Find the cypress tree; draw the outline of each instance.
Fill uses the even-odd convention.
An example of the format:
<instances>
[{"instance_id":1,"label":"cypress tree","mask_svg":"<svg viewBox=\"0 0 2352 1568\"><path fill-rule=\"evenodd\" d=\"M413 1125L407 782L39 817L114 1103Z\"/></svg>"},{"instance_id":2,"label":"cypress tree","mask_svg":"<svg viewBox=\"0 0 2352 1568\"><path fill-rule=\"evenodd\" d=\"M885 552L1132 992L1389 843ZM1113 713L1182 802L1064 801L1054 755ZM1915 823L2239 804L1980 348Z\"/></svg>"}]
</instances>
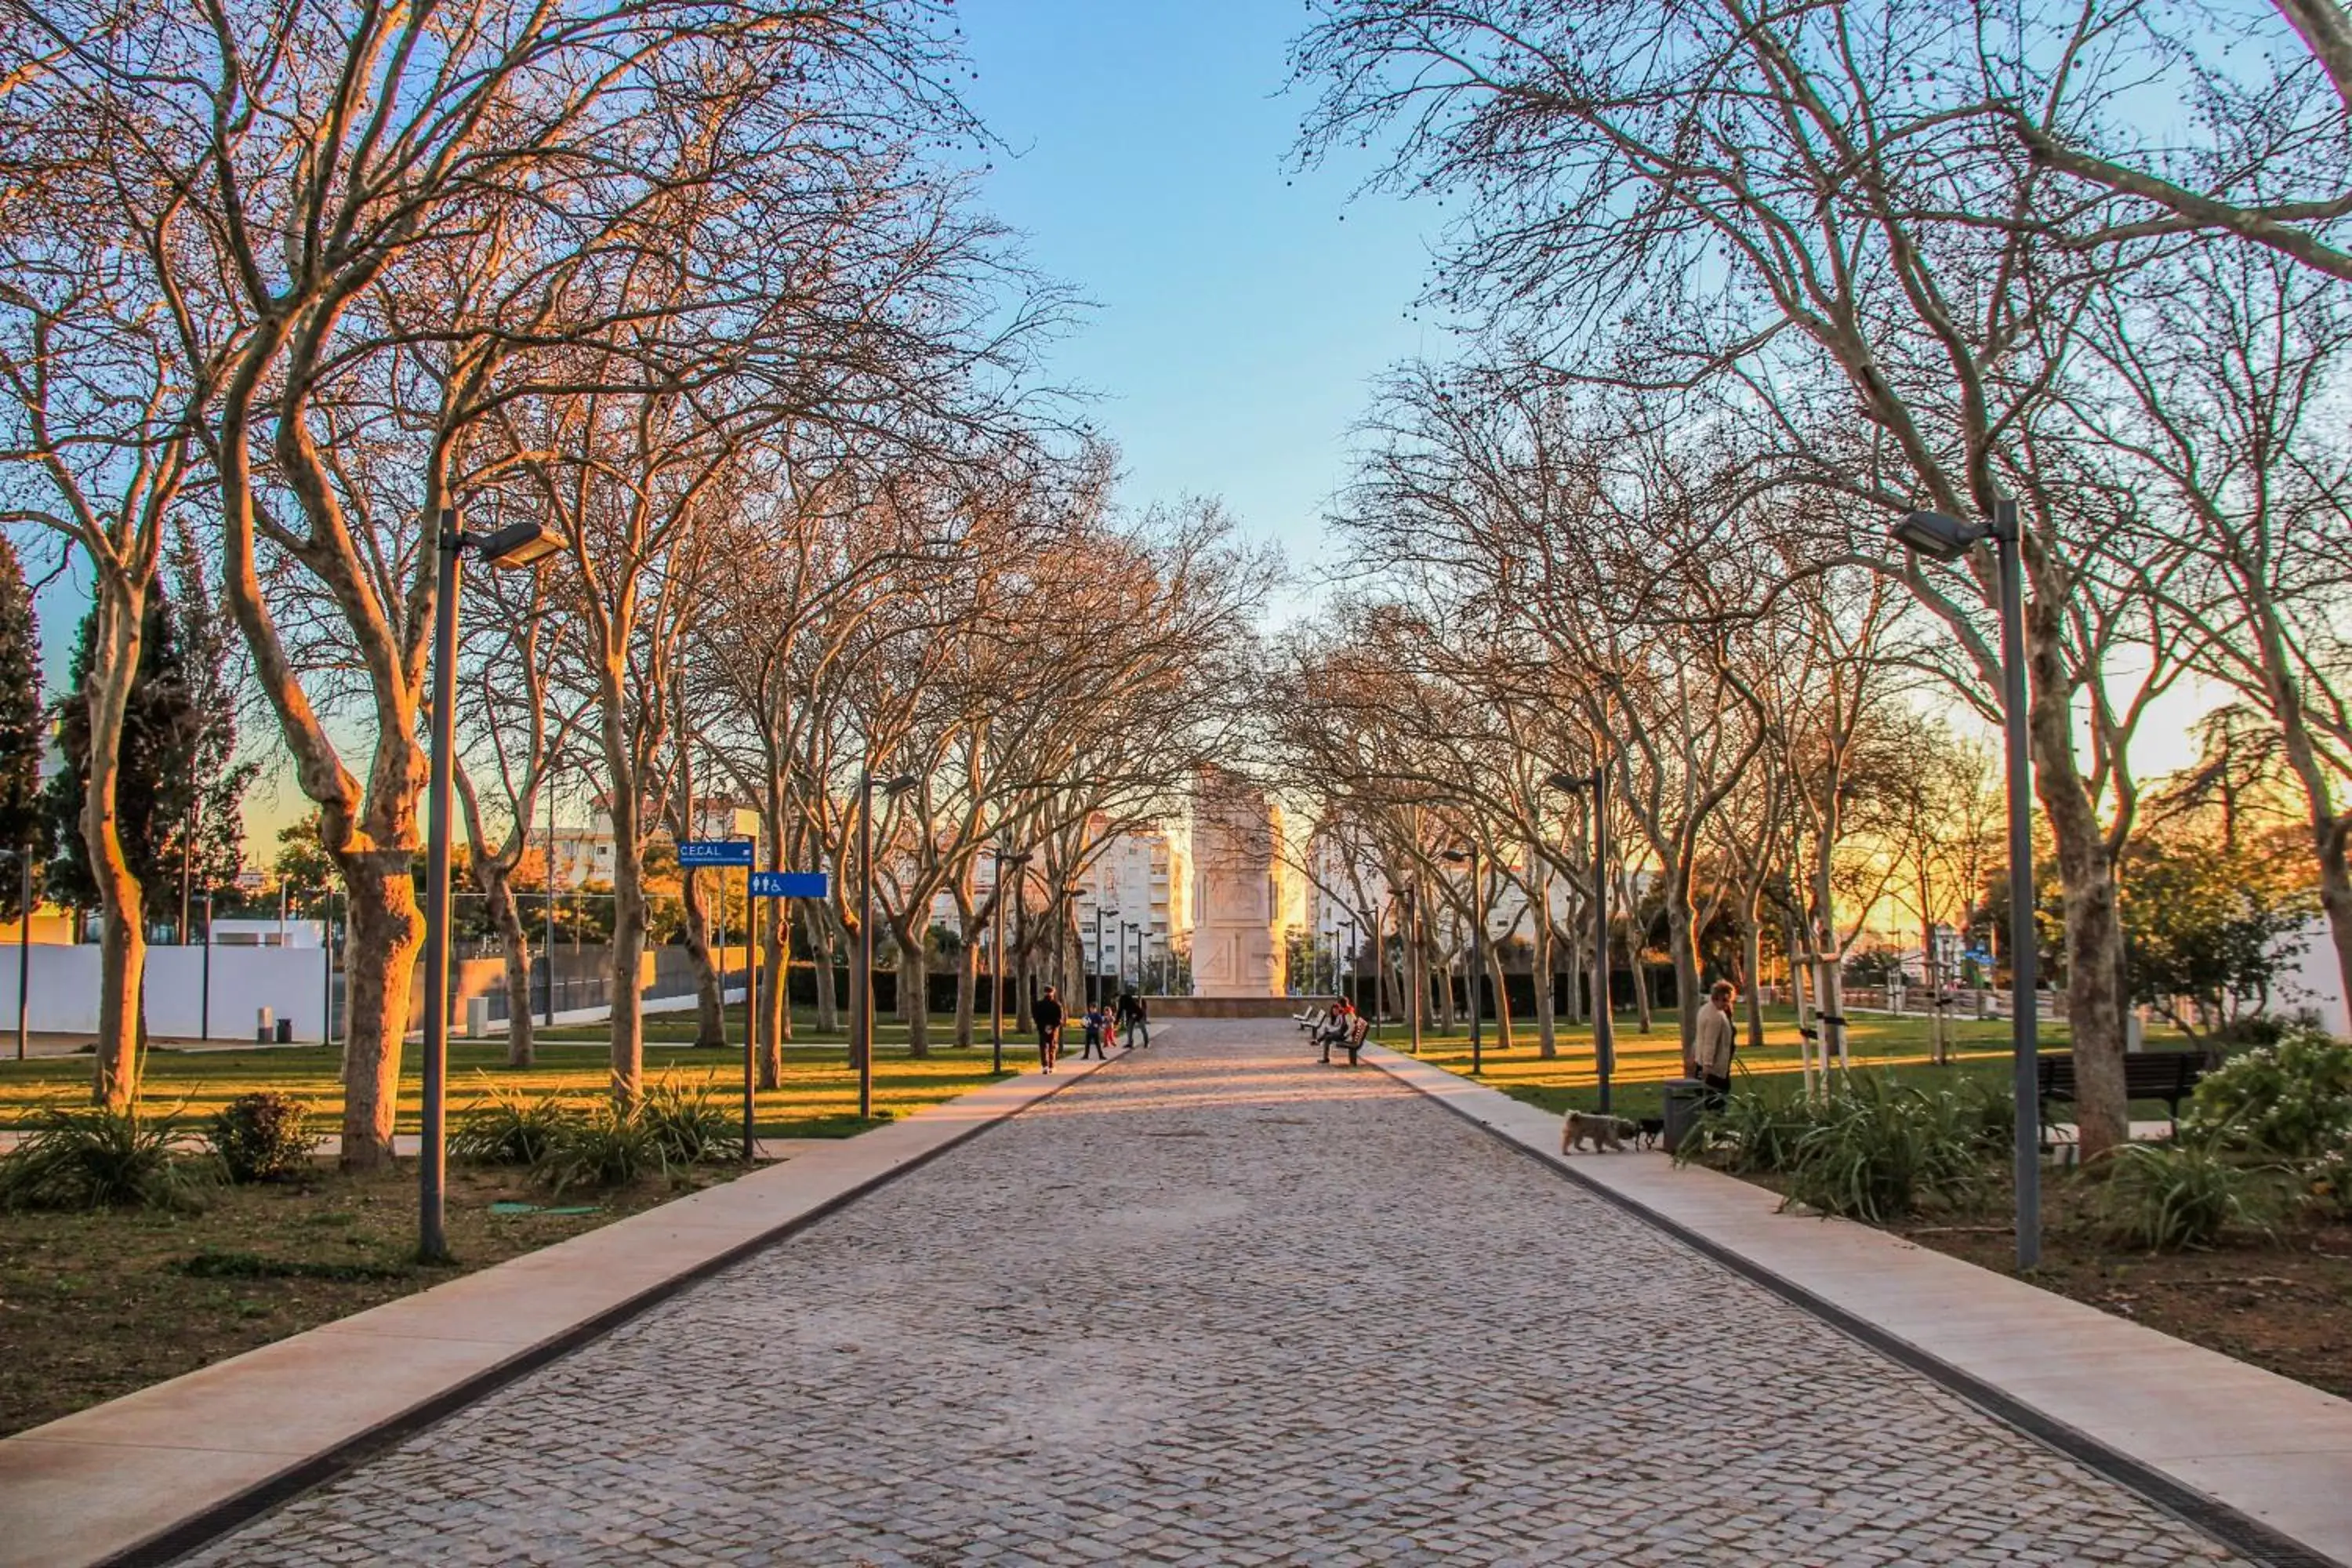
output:
<instances>
[{"instance_id":1,"label":"cypress tree","mask_svg":"<svg viewBox=\"0 0 2352 1568\"><path fill-rule=\"evenodd\" d=\"M197 893L234 881L242 858L241 795L257 768L234 764L236 733L229 643L208 600L194 553L185 550L174 564L181 592L173 597L158 580L150 592L143 622L140 664L125 716L117 792L118 820L127 867L143 886L150 913L177 925L183 871ZM47 810L57 842L47 881L54 898L85 907L96 905L97 892L79 821L87 790L89 732L86 690L95 611L80 626L70 669L68 696L58 705L58 737L66 766L48 782Z\"/></svg>"},{"instance_id":2,"label":"cypress tree","mask_svg":"<svg viewBox=\"0 0 2352 1568\"><path fill-rule=\"evenodd\" d=\"M40 770L47 737L47 716L42 702L37 623L19 559L5 535L0 535L0 918L14 920L23 915L18 854L30 854L37 865L48 847L47 817L43 808Z\"/></svg>"}]
</instances>

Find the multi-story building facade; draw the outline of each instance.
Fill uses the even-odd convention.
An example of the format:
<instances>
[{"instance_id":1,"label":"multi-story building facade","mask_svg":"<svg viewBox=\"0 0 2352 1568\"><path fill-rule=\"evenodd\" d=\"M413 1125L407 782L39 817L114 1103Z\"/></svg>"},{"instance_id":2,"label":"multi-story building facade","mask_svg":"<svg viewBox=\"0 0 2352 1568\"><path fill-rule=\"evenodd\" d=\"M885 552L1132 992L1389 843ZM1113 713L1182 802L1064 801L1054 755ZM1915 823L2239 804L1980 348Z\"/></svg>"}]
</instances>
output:
<instances>
[{"instance_id":1,"label":"multi-story building facade","mask_svg":"<svg viewBox=\"0 0 2352 1568\"><path fill-rule=\"evenodd\" d=\"M599 809L585 827L557 826L553 832L551 863L557 891L575 890L590 883L610 884L613 877L615 841L608 816ZM699 838L757 837L760 817L755 807L719 799L697 803L693 837ZM666 828L657 828L653 837L663 839L669 837Z\"/></svg>"}]
</instances>

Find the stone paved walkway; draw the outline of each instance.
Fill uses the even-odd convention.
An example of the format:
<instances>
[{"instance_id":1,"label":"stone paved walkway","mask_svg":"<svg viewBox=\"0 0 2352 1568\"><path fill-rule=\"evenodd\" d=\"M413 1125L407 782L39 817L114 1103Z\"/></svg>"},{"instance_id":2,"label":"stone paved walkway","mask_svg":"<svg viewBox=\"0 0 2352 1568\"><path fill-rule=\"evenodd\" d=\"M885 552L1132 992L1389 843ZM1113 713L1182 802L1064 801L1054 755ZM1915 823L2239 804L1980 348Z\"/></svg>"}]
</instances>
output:
<instances>
[{"instance_id":1,"label":"stone paved walkway","mask_svg":"<svg viewBox=\"0 0 2352 1568\"><path fill-rule=\"evenodd\" d=\"M200 1563L892 1564L1286 1563L2183 1563L2231 1560L2199 1534L1539 1168L1375 1071L1314 1068L1293 1033L1189 1023L1180 1037L1057 1097L204 1551Z\"/></svg>"}]
</instances>

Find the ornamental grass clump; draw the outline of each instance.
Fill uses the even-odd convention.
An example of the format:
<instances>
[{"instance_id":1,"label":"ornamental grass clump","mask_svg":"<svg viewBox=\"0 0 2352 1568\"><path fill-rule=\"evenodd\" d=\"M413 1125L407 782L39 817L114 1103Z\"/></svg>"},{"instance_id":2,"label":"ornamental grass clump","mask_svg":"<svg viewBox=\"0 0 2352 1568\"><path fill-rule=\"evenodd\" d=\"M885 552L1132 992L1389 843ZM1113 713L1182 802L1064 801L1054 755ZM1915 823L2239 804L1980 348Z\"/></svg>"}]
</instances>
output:
<instances>
[{"instance_id":1,"label":"ornamental grass clump","mask_svg":"<svg viewBox=\"0 0 2352 1568\"><path fill-rule=\"evenodd\" d=\"M2094 1204L2099 1228L2115 1243L2157 1251L2206 1248L2233 1230L2264 1228L2276 1205L2277 1172L2271 1168L2249 1166L2210 1145L2178 1142L2165 1144L2132 1144L2118 1151L2107 1163L2106 1178Z\"/></svg>"},{"instance_id":2,"label":"ornamental grass clump","mask_svg":"<svg viewBox=\"0 0 2352 1568\"><path fill-rule=\"evenodd\" d=\"M183 1158L174 1146L178 1133L174 1117L144 1118L134 1106L121 1110L58 1105L43 1109L25 1140L0 1158L0 1209L86 1209L141 1207L183 1212L199 1209L211 1163Z\"/></svg>"},{"instance_id":3,"label":"ornamental grass clump","mask_svg":"<svg viewBox=\"0 0 2352 1568\"><path fill-rule=\"evenodd\" d=\"M1930 1203L1958 1204L1972 1198L1986 1181L1989 1154L1982 1117L1949 1092L1925 1092L1871 1077L1853 1079L1822 1104L1814 1124L1801 1134L1788 1171L1787 1201L1829 1214L1878 1223L1910 1216Z\"/></svg>"},{"instance_id":4,"label":"ornamental grass clump","mask_svg":"<svg viewBox=\"0 0 2352 1568\"><path fill-rule=\"evenodd\" d=\"M531 1166L532 1178L559 1194L575 1187L607 1188L628 1185L650 1174L667 1173L671 1164L661 1132L639 1107L622 1110L607 1103L584 1115L565 1119L542 1155Z\"/></svg>"},{"instance_id":5,"label":"ornamental grass clump","mask_svg":"<svg viewBox=\"0 0 2352 1568\"><path fill-rule=\"evenodd\" d=\"M1818 1099L1735 1095L1722 1110L1705 1117L1675 1153L1678 1163L1700 1162L1737 1174L1780 1175L1789 1205L1873 1222L1906 1217L1930 1203L1959 1204L1973 1199L2008 1148L2014 1114L1994 1095L1919 1091L1872 1074L1851 1078Z\"/></svg>"},{"instance_id":6,"label":"ornamental grass clump","mask_svg":"<svg viewBox=\"0 0 2352 1568\"><path fill-rule=\"evenodd\" d=\"M1815 1103L1798 1098L1773 1098L1755 1093L1731 1096L1721 1110L1704 1115L1678 1146L1674 1156L1676 1163L1702 1163L1738 1175L1781 1173L1794 1164L1799 1142L1814 1122Z\"/></svg>"},{"instance_id":7,"label":"ornamental grass clump","mask_svg":"<svg viewBox=\"0 0 2352 1568\"><path fill-rule=\"evenodd\" d=\"M474 1164L535 1166L551 1152L576 1115L552 1094L528 1096L519 1090L493 1086L486 1097L461 1111L448 1139L450 1158Z\"/></svg>"},{"instance_id":8,"label":"ornamental grass clump","mask_svg":"<svg viewBox=\"0 0 2352 1568\"><path fill-rule=\"evenodd\" d=\"M284 1180L310 1171L311 1155L320 1140L308 1126L310 1111L302 1102L281 1093L265 1091L243 1095L232 1100L213 1116L204 1136L232 1182L240 1184Z\"/></svg>"},{"instance_id":9,"label":"ornamental grass clump","mask_svg":"<svg viewBox=\"0 0 2352 1568\"><path fill-rule=\"evenodd\" d=\"M714 1102L712 1080L709 1076L691 1087L667 1074L649 1090L640 1114L660 1143L667 1163L688 1164L725 1159L740 1151L741 1123Z\"/></svg>"},{"instance_id":10,"label":"ornamental grass clump","mask_svg":"<svg viewBox=\"0 0 2352 1568\"><path fill-rule=\"evenodd\" d=\"M2298 1160L2314 1158L2352 1138L2352 1042L2336 1039L2315 1029L2299 1026L2285 1031L2275 1044L2255 1046L2241 1053L2204 1078L2185 1108L2179 1123L2182 1142Z\"/></svg>"}]
</instances>

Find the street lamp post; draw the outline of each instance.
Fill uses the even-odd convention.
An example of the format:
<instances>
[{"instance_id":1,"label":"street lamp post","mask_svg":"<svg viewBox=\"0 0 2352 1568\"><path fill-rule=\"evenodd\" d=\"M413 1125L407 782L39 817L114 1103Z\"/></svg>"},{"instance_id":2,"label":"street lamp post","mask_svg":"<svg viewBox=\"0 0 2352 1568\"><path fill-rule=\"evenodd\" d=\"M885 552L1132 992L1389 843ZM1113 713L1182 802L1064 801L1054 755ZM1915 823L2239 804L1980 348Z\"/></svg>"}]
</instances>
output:
<instances>
[{"instance_id":1,"label":"street lamp post","mask_svg":"<svg viewBox=\"0 0 2352 1568\"><path fill-rule=\"evenodd\" d=\"M1473 1076L1482 1072L1482 1015L1480 986L1483 977L1485 914L1478 846L1475 842L1465 850L1450 849L1442 852L1442 858L1454 864L1467 864L1472 904L1470 974L1466 987L1469 1014Z\"/></svg>"},{"instance_id":2,"label":"street lamp post","mask_svg":"<svg viewBox=\"0 0 2352 1568\"><path fill-rule=\"evenodd\" d=\"M1031 858L1027 853L1007 855L1000 851L994 856L995 878L993 895L994 934L992 942L993 970L992 987L992 1073L1003 1073L1003 992L1005 975L1003 942L1006 889L1004 879L1006 867L1024 867Z\"/></svg>"},{"instance_id":3,"label":"street lamp post","mask_svg":"<svg viewBox=\"0 0 2352 1568\"><path fill-rule=\"evenodd\" d=\"M1605 802L1606 771L1598 763L1588 776L1554 773L1546 781L1550 786L1571 793L1591 795L1593 824L1594 984L1593 1005L1594 1046L1599 1109L1604 1113L1611 1112L1613 1068L1613 1025L1610 992L1610 920L1608 903L1608 832Z\"/></svg>"},{"instance_id":4,"label":"street lamp post","mask_svg":"<svg viewBox=\"0 0 2352 1568\"><path fill-rule=\"evenodd\" d=\"M435 528L437 569L429 768L424 1043L421 1064L423 1084L419 1168L419 1257L429 1263L448 1258L444 1223L446 1161L446 1084L451 900L450 877L454 712L461 553L469 547L495 568L529 566L558 550L560 540L535 521L521 521L483 536L467 536L455 509L443 509ZM212 935L208 905L206 943Z\"/></svg>"},{"instance_id":5,"label":"street lamp post","mask_svg":"<svg viewBox=\"0 0 2352 1568\"><path fill-rule=\"evenodd\" d=\"M869 768L860 773L858 788L860 816L860 894L859 952L862 977L853 1002L857 1015L854 1036L859 1089L859 1116L862 1122L871 1119L874 1041L873 901L872 795L877 787L897 796L919 783L915 775L904 774L887 780L875 780Z\"/></svg>"},{"instance_id":6,"label":"street lamp post","mask_svg":"<svg viewBox=\"0 0 2352 1568\"><path fill-rule=\"evenodd\" d=\"M1978 543L1990 540L1996 545L1999 611L2001 637L2011 913L2010 946L2013 992L2012 1016L2013 1086L2016 1111L2014 1147L2016 1259L2021 1271L2038 1266L2041 1238L2036 943L2031 832L2032 775L2022 616L2022 542L2018 505L2013 498L2000 498L1990 523L1972 523L1933 511L1912 511L1890 531L1892 538L1919 554L1948 563L1958 561Z\"/></svg>"},{"instance_id":7,"label":"street lamp post","mask_svg":"<svg viewBox=\"0 0 2352 1568\"><path fill-rule=\"evenodd\" d=\"M1348 934L1343 965L1340 969L1341 984L1345 988L1343 992L1351 1006L1359 1004L1359 959L1360 950L1357 920L1352 916L1342 924Z\"/></svg>"}]
</instances>

